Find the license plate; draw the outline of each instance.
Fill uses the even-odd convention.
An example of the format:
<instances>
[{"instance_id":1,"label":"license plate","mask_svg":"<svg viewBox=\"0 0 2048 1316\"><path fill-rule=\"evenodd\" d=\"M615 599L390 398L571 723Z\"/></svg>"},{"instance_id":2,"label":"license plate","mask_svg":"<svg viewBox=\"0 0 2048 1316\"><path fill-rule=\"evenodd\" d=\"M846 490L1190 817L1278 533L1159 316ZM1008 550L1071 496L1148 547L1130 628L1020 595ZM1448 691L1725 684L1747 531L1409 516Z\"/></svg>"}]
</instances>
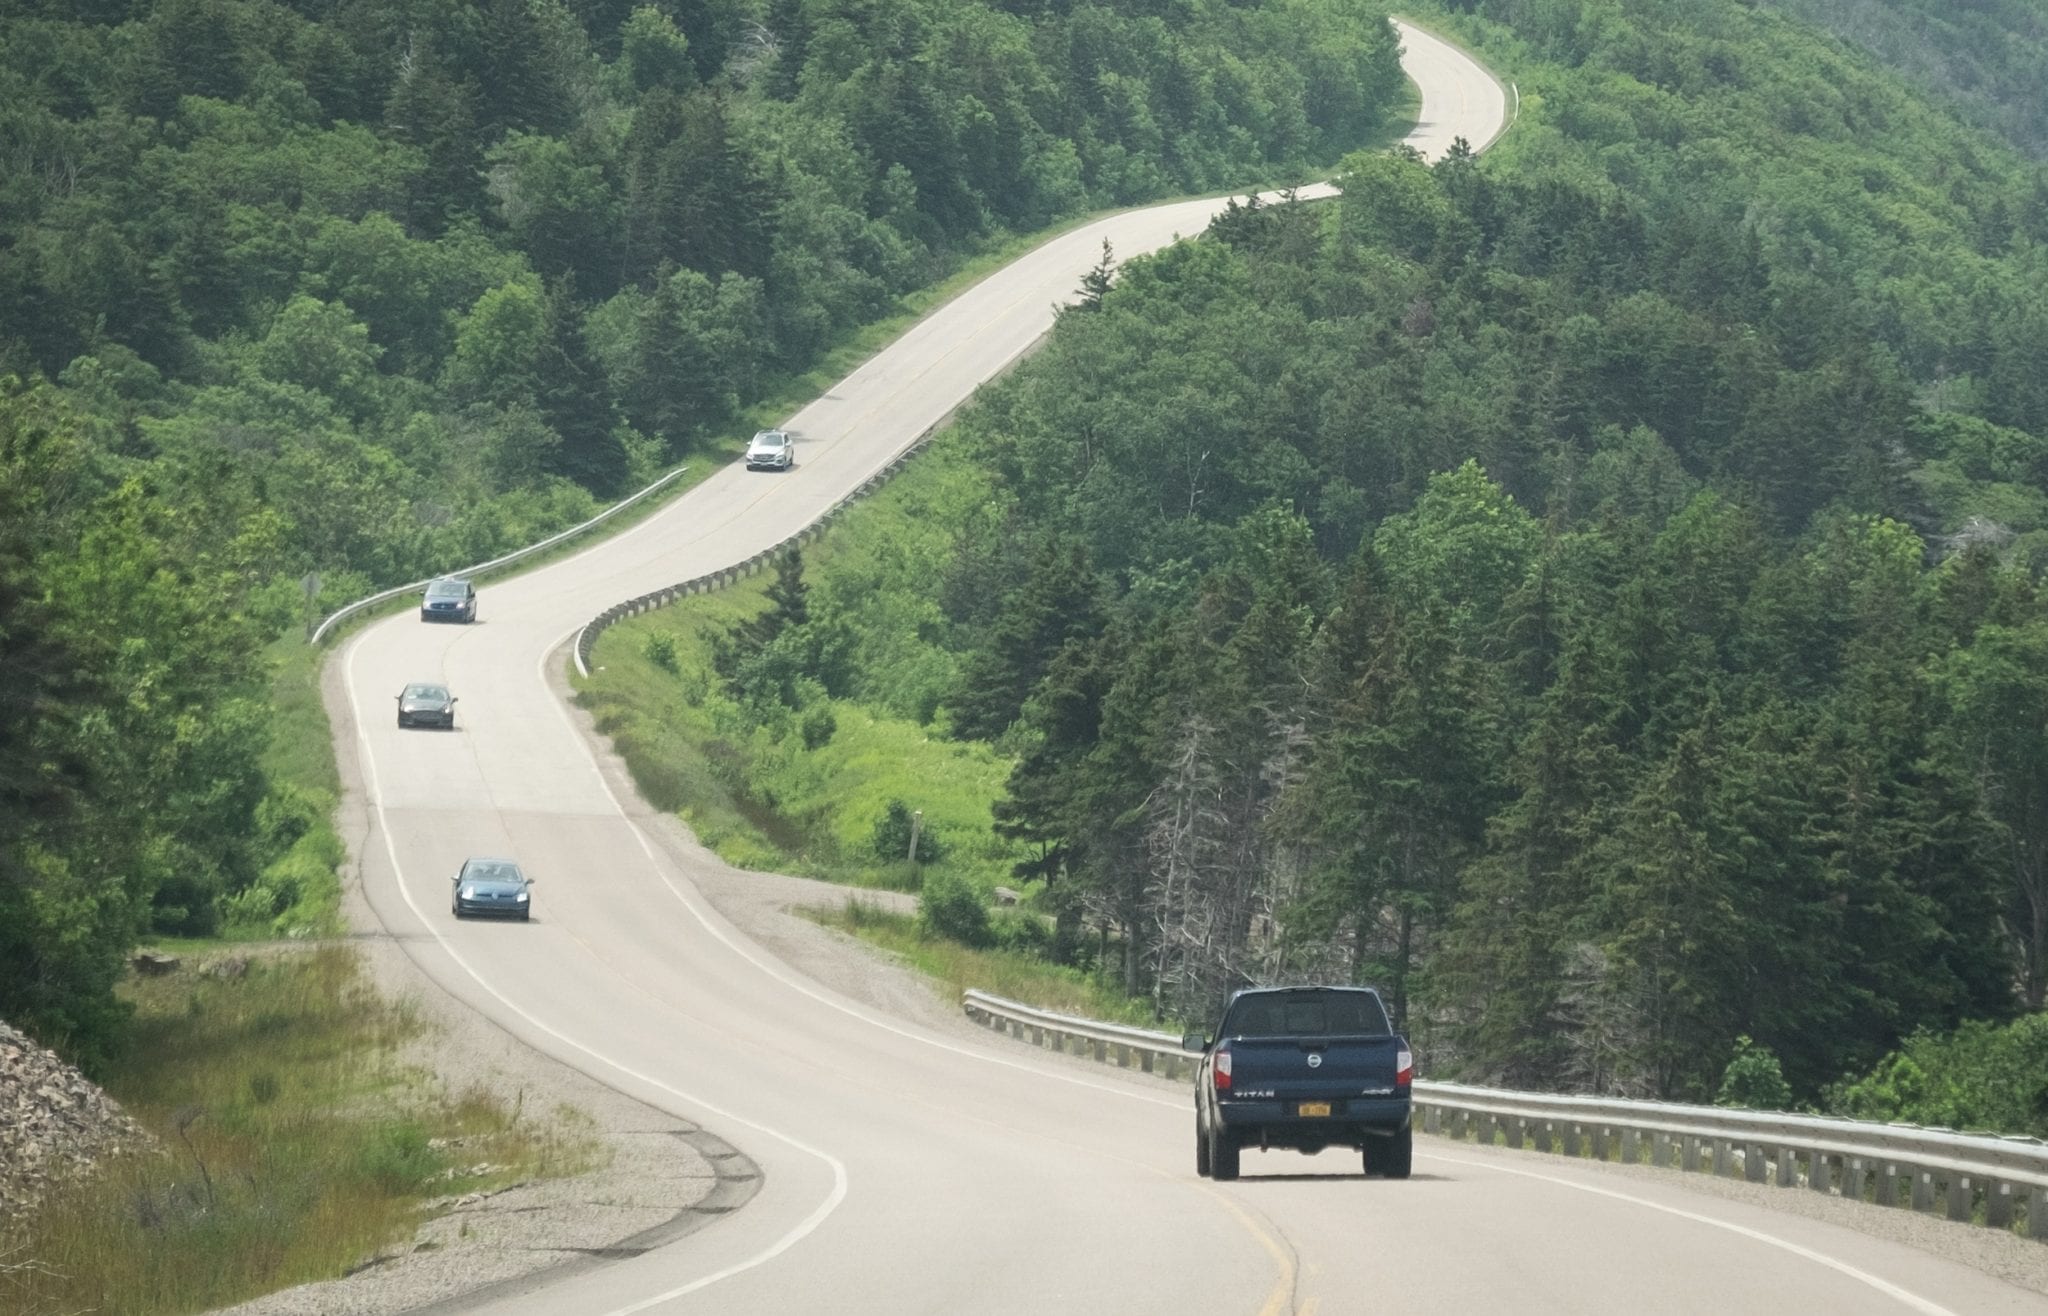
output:
<instances>
[{"instance_id":1,"label":"license plate","mask_svg":"<svg viewBox=\"0 0 2048 1316\"><path fill-rule=\"evenodd\" d=\"M1303 1102L1298 1105L1298 1116L1304 1118L1328 1118L1331 1113L1331 1104L1327 1102Z\"/></svg>"}]
</instances>

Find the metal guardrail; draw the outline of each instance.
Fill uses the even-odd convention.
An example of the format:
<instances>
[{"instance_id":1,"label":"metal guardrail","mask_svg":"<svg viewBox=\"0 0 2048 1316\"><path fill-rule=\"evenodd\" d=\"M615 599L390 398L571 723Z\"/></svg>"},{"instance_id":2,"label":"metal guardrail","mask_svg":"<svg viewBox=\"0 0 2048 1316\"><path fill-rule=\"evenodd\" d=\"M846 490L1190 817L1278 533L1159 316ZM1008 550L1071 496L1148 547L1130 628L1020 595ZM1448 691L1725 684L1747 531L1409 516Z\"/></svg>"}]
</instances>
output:
<instances>
[{"instance_id":1,"label":"metal guardrail","mask_svg":"<svg viewBox=\"0 0 2048 1316\"><path fill-rule=\"evenodd\" d=\"M586 677L590 675L589 660L598 636L619 620L671 604L684 597L727 587L755 573L780 555L821 535L851 504L877 490L916 454L923 450L946 421L942 420L925 430L890 462L798 531L774 545L732 565L627 600L604 610L579 630L572 649L578 673Z\"/></svg>"},{"instance_id":2,"label":"metal guardrail","mask_svg":"<svg viewBox=\"0 0 2048 1316\"><path fill-rule=\"evenodd\" d=\"M2024 1210L2024 1231L2035 1239L2048 1240L2048 1144L2038 1139L1775 1112L1518 1092L1418 1080L1413 1091L1425 1134L1618 1162L1652 1165L1838 1195L1916 1211L1942 1210L1949 1219L2011 1230ZM962 998L968 1017L1032 1044L1176 1078L1191 1075L1197 1061L1173 1035L1063 1016L970 989Z\"/></svg>"},{"instance_id":3,"label":"metal guardrail","mask_svg":"<svg viewBox=\"0 0 2048 1316\"><path fill-rule=\"evenodd\" d=\"M1064 1016L971 989L963 994L963 1007L969 1017L991 1028L1044 1047L1171 1078L1192 1077L1199 1059L1182 1049L1179 1038L1149 1030Z\"/></svg>"},{"instance_id":4,"label":"metal guardrail","mask_svg":"<svg viewBox=\"0 0 2048 1316\"><path fill-rule=\"evenodd\" d=\"M348 604L322 620L309 631L308 643L316 646L343 621L369 608L405 594L422 590L435 579L445 576L470 577L511 565L556 546L595 527L642 501L683 474L688 466L679 467L586 521L528 546L491 560L384 590Z\"/></svg>"}]
</instances>

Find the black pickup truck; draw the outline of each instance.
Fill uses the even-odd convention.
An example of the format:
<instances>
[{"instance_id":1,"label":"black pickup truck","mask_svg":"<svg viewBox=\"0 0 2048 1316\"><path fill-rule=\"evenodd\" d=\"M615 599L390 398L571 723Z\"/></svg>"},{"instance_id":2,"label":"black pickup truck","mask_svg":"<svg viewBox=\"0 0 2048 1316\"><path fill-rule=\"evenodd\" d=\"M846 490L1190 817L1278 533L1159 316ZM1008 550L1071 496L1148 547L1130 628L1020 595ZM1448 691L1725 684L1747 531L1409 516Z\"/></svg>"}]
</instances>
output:
<instances>
[{"instance_id":1,"label":"black pickup truck","mask_svg":"<svg viewBox=\"0 0 2048 1316\"><path fill-rule=\"evenodd\" d=\"M1229 1000L1213 1038L1190 1032L1184 1039L1186 1049L1205 1053L1195 1079L1197 1173L1223 1180L1238 1178L1241 1149L1286 1147L1312 1154L1336 1144L1361 1150L1364 1173L1403 1180L1411 1174L1413 1057L1407 1041L1393 1032L1379 994L1370 988L1312 986L1239 990Z\"/></svg>"}]
</instances>

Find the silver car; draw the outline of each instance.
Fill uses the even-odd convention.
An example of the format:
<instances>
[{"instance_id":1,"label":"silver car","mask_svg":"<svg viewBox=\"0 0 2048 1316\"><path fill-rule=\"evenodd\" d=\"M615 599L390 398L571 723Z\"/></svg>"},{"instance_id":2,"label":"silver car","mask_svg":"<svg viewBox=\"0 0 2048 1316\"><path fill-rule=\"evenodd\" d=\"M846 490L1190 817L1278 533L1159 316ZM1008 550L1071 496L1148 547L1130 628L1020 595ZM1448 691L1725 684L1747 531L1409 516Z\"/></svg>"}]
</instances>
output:
<instances>
[{"instance_id":1,"label":"silver car","mask_svg":"<svg viewBox=\"0 0 2048 1316\"><path fill-rule=\"evenodd\" d=\"M474 857L466 860L454 876L451 909L457 919L472 915L509 917L525 920L530 918L532 880L525 876L517 863L508 859Z\"/></svg>"},{"instance_id":2,"label":"silver car","mask_svg":"<svg viewBox=\"0 0 2048 1316\"><path fill-rule=\"evenodd\" d=\"M412 683L407 685L397 697L397 725L401 728L416 726L438 726L453 730L455 723L454 705L458 700L446 686L429 683Z\"/></svg>"},{"instance_id":3,"label":"silver car","mask_svg":"<svg viewBox=\"0 0 2048 1316\"><path fill-rule=\"evenodd\" d=\"M794 465L794 448L792 436L784 430L772 429L756 432L746 451L745 460L747 469L788 470Z\"/></svg>"}]
</instances>

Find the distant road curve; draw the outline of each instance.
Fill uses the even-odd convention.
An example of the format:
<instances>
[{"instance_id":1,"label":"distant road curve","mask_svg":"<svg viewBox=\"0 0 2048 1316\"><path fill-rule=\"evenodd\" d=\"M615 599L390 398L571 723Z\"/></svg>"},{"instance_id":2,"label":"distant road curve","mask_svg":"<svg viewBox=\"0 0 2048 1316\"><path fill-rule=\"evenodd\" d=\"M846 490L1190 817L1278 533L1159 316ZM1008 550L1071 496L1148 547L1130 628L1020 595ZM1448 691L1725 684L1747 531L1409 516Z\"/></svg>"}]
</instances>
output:
<instances>
[{"instance_id":1,"label":"distant road curve","mask_svg":"<svg viewBox=\"0 0 2048 1316\"><path fill-rule=\"evenodd\" d=\"M1358 1181L1350 1157L1247 1154L1243 1181L1216 1186L1193 1175L1191 1107L1185 1090L1112 1072L1081 1072L999 1039L964 1041L876 1014L791 970L716 914L693 881L720 863L651 824L629 785L607 775L556 693L568 638L609 603L728 566L786 538L875 472L1040 338L1108 239L1124 259L1201 231L1224 202L1205 199L1132 211L1058 235L941 308L793 418L799 465L787 475L724 469L646 522L570 558L484 588L477 625L426 626L407 613L365 626L328 667L328 691L363 890L376 920L439 985L526 1043L626 1093L713 1129L761 1167L762 1188L744 1209L667 1247L475 1305L502 1313L1100 1313L1338 1313L1390 1306L1417 1311L2042 1310L2019 1291L1897 1246L1645 1180L1606 1191L1592 1171L1545 1162L1540 1172L1469 1148L1455 1157L1419 1153L1416 1179L1403 1184ZM1423 94L1410 145L1434 160L1459 136L1481 147L1505 125L1503 88L1463 53L1403 23L1404 66ZM447 879L466 855L513 855L539 878L531 925L454 922ZM441 680L462 697L456 734L397 730L390 699L410 680Z\"/></svg>"}]
</instances>

